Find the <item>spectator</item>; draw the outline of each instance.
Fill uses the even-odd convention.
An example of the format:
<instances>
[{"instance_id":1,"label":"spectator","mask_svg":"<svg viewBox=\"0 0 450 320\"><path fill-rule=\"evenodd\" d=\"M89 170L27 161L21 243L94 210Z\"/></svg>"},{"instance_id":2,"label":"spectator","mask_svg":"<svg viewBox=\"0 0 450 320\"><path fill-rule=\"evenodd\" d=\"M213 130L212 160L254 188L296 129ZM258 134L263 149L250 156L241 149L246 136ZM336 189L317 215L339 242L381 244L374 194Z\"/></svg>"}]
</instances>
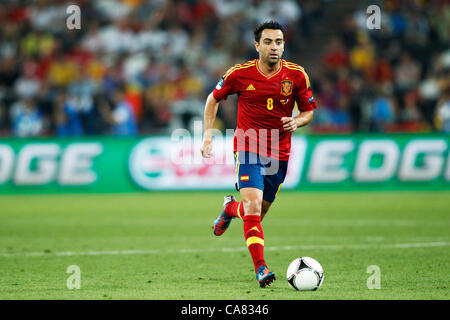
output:
<instances>
[{"instance_id":1,"label":"spectator","mask_svg":"<svg viewBox=\"0 0 450 320\"><path fill-rule=\"evenodd\" d=\"M2 98L3 94L4 93L0 92L0 136L6 135L9 127L8 117L5 106L4 105L1 101L3 100Z\"/></svg>"},{"instance_id":2,"label":"spectator","mask_svg":"<svg viewBox=\"0 0 450 320\"><path fill-rule=\"evenodd\" d=\"M117 88L113 94L112 102L113 106L112 111L106 108L102 111L106 113L106 118L111 126L111 134L118 136L131 136L137 134L137 126L135 117L133 111L132 107L126 99L125 100L124 89L122 88Z\"/></svg>"},{"instance_id":3,"label":"spectator","mask_svg":"<svg viewBox=\"0 0 450 320\"><path fill-rule=\"evenodd\" d=\"M373 102L370 116L371 130L374 131L381 132L386 131L386 125L394 123L395 117L395 104L391 94L391 88L387 85L382 85L378 87L378 93Z\"/></svg>"},{"instance_id":4,"label":"spectator","mask_svg":"<svg viewBox=\"0 0 450 320\"><path fill-rule=\"evenodd\" d=\"M54 86L59 87L65 87L74 81L78 79L78 69L76 64L66 56L64 54L60 53L50 66L48 75L50 81Z\"/></svg>"},{"instance_id":5,"label":"spectator","mask_svg":"<svg viewBox=\"0 0 450 320\"><path fill-rule=\"evenodd\" d=\"M56 128L56 134L59 136L79 136L83 134L83 130L82 123L78 106L75 98L68 96L64 92L60 92L55 103L54 120Z\"/></svg>"},{"instance_id":6,"label":"spectator","mask_svg":"<svg viewBox=\"0 0 450 320\"><path fill-rule=\"evenodd\" d=\"M326 54L324 56L324 64L332 70L336 70L342 68L347 67L348 63L348 54L346 49L343 43L339 37L335 37L331 39L329 46L326 50Z\"/></svg>"},{"instance_id":7,"label":"spectator","mask_svg":"<svg viewBox=\"0 0 450 320\"><path fill-rule=\"evenodd\" d=\"M350 63L353 68L362 72L367 72L370 67L375 59L375 51L367 35L361 33L358 38L357 45L351 49L350 54Z\"/></svg>"},{"instance_id":8,"label":"spectator","mask_svg":"<svg viewBox=\"0 0 450 320\"><path fill-rule=\"evenodd\" d=\"M40 81L36 78L35 73L36 69L36 65L33 61L28 61L24 64L23 69L22 76L15 82L14 87L15 94L22 99L27 99L32 98L36 96L40 89Z\"/></svg>"},{"instance_id":9,"label":"spectator","mask_svg":"<svg viewBox=\"0 0 450 320\"><path fill-rule=\"evenodd\" d=\"M416 61L415 62L408 52L404 52L401 57L401 59L399 63L396 67L394 71L395 75L395 80L398 90L403 94L407 91L413 88L415 84L417 84L420 78L420 71L421 73L420 67Z\"/></svg>"},{"instance_id":10,"label":"spectator","mask_svg":"<svg viewBox=\"0 0 450 320\"><path fill-rule=\"evenodd\" d=\"M438 129L442 132L446 133L450 133L450 90L449 87L443 96L439 101L436 108L435 115L435 124Z\"/></svg>"},{"instance_id":11,"label":"spectator","mask_svg":"<svg viewBox=\"0 0 450 320\"><path fill-rule=\"evenodd\" d=\"M423 127L423 118L417 103L418 99L418 95L416 91L411 91L406 94L405 99L405 103L404 107L400 109L399 114L399 123L401 124L404 131L416 131Z\"/></svg>"},{"instance_id":12,"label":"spectator","mask_svg":"<svg viewBox=\"0 0 450 320\"><path fill-rule=\"evenodd\" d=\"M189 130L193 133L194 125L194 121L200 121L200 124L203 119L204 101L200 100L199 97L194 94L190 94L189 96L184 99L178 101L174 103L171 107L172 116L171 127L171 131L172 131L178 128L185 128Z\"/></svg>"},{"instance_id":13,"label":"spectator","mask_svg":"<svg viewBox=\"0 0 450 320\"><path fill-rule=\"evenodd\" d=\"M34 101L29 98L24 100L20 100L13 105L11 115L11 119L13 131L13 135L20 137L32 137L41 135L43 133L44 125L44 120L41 114L37 108Z\"/></svg>"}]
</instances>

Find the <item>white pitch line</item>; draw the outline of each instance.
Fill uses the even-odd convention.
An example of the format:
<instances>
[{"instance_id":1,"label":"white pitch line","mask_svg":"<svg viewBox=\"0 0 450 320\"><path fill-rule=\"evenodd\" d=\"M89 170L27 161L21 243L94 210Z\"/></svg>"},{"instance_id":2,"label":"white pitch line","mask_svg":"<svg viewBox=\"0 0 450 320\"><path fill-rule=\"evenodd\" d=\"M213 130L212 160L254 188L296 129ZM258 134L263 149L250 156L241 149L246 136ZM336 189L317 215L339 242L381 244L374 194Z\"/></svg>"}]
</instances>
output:
<instances>
[{"instance_id":1,"label":"white pitch line","mask_svg":"<svg viewBox=\"0 0 450 320\"><path fill-rule=\"evenodd\" d=\"M0 253L0 257L12 257L23 256L27 257L58 256L89 256L112 255L140 255L163 254L171 253L172 254L195 253L218 252L228 252L247 251L248 249L244 247L226 248L194 249L162 250L122 250L100 251L78 251L55 252L56 253L48 252L10 253ZM412 248L435 247L440 247L449 246L450 242L426 242L422 243L408 243L386 244L360 244L338 245L309 245L265 247L265 250L272 251L306 250L307 249L311 250L318 249L331 250L354 249L367 249L371 248L380 249L401 249Z\"/></svg>"}]
</instances>

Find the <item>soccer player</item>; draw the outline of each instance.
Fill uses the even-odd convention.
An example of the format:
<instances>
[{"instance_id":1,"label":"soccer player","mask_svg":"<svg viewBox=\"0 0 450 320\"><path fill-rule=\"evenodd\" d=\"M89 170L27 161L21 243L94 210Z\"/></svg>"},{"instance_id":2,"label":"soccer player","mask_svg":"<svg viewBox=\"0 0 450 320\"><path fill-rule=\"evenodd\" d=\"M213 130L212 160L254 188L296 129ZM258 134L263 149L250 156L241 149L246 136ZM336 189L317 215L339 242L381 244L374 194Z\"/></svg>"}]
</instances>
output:
<instances>
[{"instance_id":1,"label":"soccer player","mask_svg":"<svg viewBox=\"0 0 450 320\"><path fill-rule=\"evenodd\" d=\"M232 67L222 77L213 91L207 98L204 113L204 135L201 150L203 157L208 158L212 156L213 141L211 132L220 101L232 94L238 94L237 127L234 136L234 148L237 179L236 188L240 193L242 201L238 202L233 196L225 196L221 214L214 222L213 231L216 236L222 235L227 229L232 219L239 218L243 220L244 236L255 267L256 277L261 287L269 285L276 279L274 273L269 270L264 259L264 237L261 222L278 193L285 178L291 146L291 135L298 128L306 125L311 122L316 104L312 95L309 78L304 69L300 66L282 59L285 41L285 29L276 21L269 21L258 26L254 31L256 50L259 54L259 58ZM296 103L300 112L298 116L291 117Z\"/></svg>"}]
</instances>

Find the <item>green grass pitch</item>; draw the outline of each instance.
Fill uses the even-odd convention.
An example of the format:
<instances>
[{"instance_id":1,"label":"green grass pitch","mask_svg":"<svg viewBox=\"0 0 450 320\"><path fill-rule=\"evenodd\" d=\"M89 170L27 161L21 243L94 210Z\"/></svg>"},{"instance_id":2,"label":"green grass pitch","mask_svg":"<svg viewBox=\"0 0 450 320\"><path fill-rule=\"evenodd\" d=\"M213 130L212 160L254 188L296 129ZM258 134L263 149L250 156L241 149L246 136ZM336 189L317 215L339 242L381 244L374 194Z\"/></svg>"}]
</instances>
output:
<instances>
[{"instance_id":1,"label":"green grass pitch","mask_svg":"<svg viewBox=\"0 0 450 320\"><path fill-rule=\"evenodd\" d=\"M263 222L266 261L278 278L271 287L260 289L256 281L250 256L245 245L241 220L235 219L226 233L220 237L212 235L211 224L221 210L224 192L169 192L103 195L76 195L0 196L0 299L257 299L449 299L450 241L450 192L333 192L296 192L282 191ZM309 256L318 260L324 268L325 278L321 288L313 292L298 292L290 289L285 277L287 267L293 259L301 256ZM67 279L72 275L65 272L71 264L80 267L81 289L72 291L67 288ZM367 280L373 275L366 270L371 264L380 267L380 289L368 289Z\"/></svg>"}]
</instances>

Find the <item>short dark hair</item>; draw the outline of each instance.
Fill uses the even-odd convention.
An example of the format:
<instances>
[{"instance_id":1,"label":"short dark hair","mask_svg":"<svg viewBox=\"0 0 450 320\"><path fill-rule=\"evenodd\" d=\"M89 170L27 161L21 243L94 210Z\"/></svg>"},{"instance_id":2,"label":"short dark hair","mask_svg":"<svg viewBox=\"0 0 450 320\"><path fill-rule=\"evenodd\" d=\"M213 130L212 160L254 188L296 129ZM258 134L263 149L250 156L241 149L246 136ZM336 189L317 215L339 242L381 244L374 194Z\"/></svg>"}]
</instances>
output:
<instances>
[{"instance_id":1,"label":"short dark hair","mask_svg":"<svg viewBox=\"0 0 450 320\"><path fill-rule=\"evenodd\" d=\"M283 40L285 40L285 30L283 26L279 23L275 21L271 20L272 21L267 21L259 25L254 29L254 33L255 41L259 43L260 41L261 35L263 30L266 29L281 30L283 34Z\"/></svg>"}]
</instances>

